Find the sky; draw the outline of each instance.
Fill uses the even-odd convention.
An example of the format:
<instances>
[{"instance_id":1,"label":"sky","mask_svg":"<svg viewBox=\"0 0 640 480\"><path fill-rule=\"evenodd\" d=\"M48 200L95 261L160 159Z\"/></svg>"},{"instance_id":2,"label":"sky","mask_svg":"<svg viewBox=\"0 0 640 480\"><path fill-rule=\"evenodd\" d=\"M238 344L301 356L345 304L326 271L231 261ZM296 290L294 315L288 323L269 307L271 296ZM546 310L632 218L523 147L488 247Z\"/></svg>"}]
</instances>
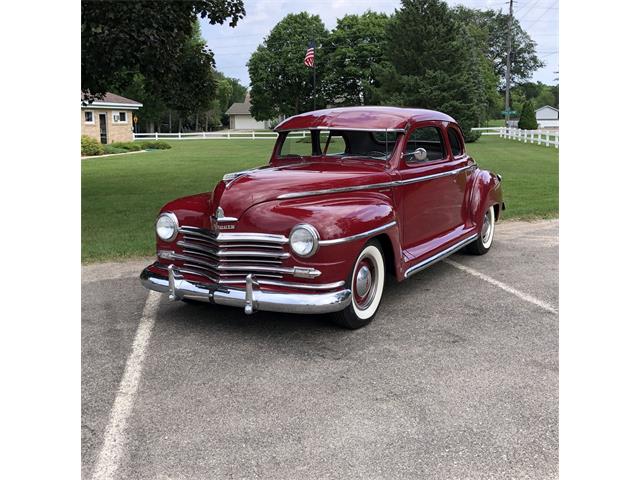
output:
<instances>
[{"instance_id":1,"label":"sky","mask_svg":"<svg viewBox=\"0 0 640 480\"><path fill-rule=\"evenodd\" d=\"M250 82L246 65L251 55L276 24L288 13L297 13L303 11L319 15L328 30L334 28L338 19L347 14L360 14L369 9L375 11L390 14L400 7L400 0L322 0L304 1L282 0L245 0L246 15L234 29L226 25L210 25L205 21L201 21L202 34L215 56L216 68L227 76L239 79L243 85L249 86ZM537 44L538 57L544 61L546 66L536 71L530 80L554 85L558 76L558 44L558 0L514 0L514 15ZM472 8L501 10L508 14L508 0L448 0L449 6L462 5Z\"/></svg>"}]
</instances>

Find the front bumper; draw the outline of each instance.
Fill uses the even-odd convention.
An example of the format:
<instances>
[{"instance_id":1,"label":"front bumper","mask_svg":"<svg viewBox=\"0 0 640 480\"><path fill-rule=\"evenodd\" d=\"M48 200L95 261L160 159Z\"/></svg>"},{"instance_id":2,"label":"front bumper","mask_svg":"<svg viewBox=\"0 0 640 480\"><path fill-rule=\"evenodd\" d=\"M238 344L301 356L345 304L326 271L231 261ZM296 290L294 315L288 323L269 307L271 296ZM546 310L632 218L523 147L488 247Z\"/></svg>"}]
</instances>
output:
<instances>
[{"instance_id":1,"label":"front bumper","mask_svg":"<svg viewBox=\"0 0 640 480\"><path fill-rule=\"evenodd\" d=\"M246 276L245 290L222 287L215 287L194 283L183 278L178 269L173 266L168 267L168 277L162 276L152 271L148 268L144 269L140 276L142 285L148 289L160 292L168 292L170 300L179 300L186 299L244 308L246 315L258 310L288 313L297 313L320 314L340 311L347 307L351 301L351 290L345 289L335 292L307 294L267 292L260 289L259 282L250 275Z\"/></svg>"}]
</instances>

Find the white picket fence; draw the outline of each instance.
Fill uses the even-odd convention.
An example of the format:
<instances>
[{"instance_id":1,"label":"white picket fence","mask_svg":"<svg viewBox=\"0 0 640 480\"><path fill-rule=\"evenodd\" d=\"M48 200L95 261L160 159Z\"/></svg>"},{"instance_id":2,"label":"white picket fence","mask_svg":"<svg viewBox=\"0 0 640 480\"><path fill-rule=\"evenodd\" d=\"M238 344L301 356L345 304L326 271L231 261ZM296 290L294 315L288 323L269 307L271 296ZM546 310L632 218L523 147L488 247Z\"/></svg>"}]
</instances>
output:
<instances>
[{"instance_id":1,"label":"white picket fence","mask_svg":"<svg viewBox=\"0 0 640 480\"><path fill-rule=\"evenodd\" d=\"M186 140L209 139L226 139L273 140L277 138L278 133L270 131L213 131L215 132L163 133L134 133L134 140ZM517 140L526 143L536 143L540 145L559 147L559 132L546 130L524 130L515 128L499 127L484 127L480 128L472 128L473 131L479 131L483 135L497 135L501 138L505 138ZM297 132L293 138L305 138L307 135L305 131Z\"/></svg>"},{"instance_id":2,"label":"white picket fence","mask_svg":"<svg viewBox=\"0 0 640 480\"><path fill-rule=\"evenodd\" d=\"M184 140L207 139L238 139L261 140L273 140L277 138L278 133L270 131L220 131L206 132L202 132L176 133L134 133L134 140ZM291 138L305 138L306 134L304 131Z\"/></svg>"},{"instance_id":3,"label":"white picket fence","mask_svg":"<svg viewBox=\"0 0 640 480\"><path fill-rule=\"evenodd\" d=\"M525 130L516 128L498 127L485 127L483 128L472 128L473 131L479 131L483 135L497 135L501 138L513 139L527 143L535 143L539 145L552 146L559 148L559 131L541 130Z\"/></svg>"}]
</instances>

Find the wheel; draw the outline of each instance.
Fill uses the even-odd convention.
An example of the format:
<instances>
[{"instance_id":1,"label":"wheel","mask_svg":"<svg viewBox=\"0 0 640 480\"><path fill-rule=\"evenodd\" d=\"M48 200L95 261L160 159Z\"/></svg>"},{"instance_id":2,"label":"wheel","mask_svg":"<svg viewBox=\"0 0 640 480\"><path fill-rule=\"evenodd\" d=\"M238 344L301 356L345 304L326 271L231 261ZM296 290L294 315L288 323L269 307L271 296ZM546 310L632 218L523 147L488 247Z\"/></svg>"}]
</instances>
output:
<instances>
[{"instance_id":1,"label":"wheel","mask_svg":"<svg viewBox=\"0 0 640 480\"><path fill-rule=\"evenodd\" d=\"M493 240L495 228L495 212L492 205L485 213L480 233L477 239L467 247L467 252L476 255L483 255L487 253L491 247Z\"/></svg>"},{"instance_id":2,"label":"wheel","mask_svg":"<svg viewBox=\"0 0 640 480\"><path fill-rule=\"evenodd\" d=\"M332 315L332 320L339 325L349 329L358 329L370 323L373 319L379 307L383 293L385 274L385 268L384 259L381 247L378 241L372 240L365 245L355 261L350 277L350 284L352 292L352 299L350 305L345 309Z\"/></svg>"}]
</instances>

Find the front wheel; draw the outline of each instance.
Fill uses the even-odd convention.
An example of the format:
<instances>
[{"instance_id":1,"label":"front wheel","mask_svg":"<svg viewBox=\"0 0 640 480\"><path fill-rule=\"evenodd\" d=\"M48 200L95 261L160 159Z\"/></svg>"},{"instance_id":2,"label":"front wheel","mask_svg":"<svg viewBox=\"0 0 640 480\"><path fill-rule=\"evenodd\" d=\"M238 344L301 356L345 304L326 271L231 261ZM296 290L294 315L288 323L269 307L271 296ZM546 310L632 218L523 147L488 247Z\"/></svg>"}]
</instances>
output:
<instances>
[{"instance_id":1,"label":"front wheel","mask_svg":"<svg viewBox=\"0 0 640 480\"><path fill-rule=\"evenodd\" d=\"M332 315L333 322L349 329L358 329L368 324L373 320L381 301L384 286L385 272L384 258L379 241L373 240L366 244L354 263L350 278L350 286L352 293L352 299L350 305L345 309Z\"/></svg>"},{"instance_id":2,"label":"front wheel","mask_svg":"<svg viewBox=\"0 0 640 480\"><path fill-rule=\"evenodd\" d=\"M467 247L467 251L472 254L479 255L483 255L488 252L492 245L495 228L495 212L493 206L490 206L483 217L483 223L478 238Z\"/></svg>"}]
</instances>

